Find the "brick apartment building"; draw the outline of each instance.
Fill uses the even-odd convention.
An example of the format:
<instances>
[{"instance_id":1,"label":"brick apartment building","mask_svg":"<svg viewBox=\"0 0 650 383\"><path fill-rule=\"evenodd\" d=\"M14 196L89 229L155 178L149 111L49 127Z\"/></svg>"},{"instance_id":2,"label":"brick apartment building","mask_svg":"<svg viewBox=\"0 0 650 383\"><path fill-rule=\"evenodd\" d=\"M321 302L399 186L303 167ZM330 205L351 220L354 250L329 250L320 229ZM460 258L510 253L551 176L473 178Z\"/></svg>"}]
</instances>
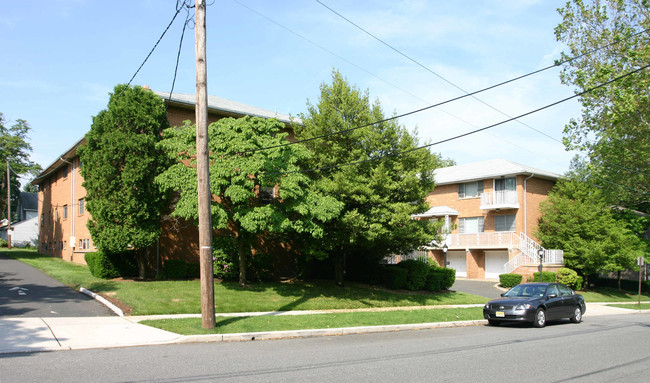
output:
<instances>
[{"instance_id":1,"label":"brick apartment building","mask_svg":"<svg viewBox=\"0 0 650 383\"><path fill-rule=\"evenodd\" d=\"M446 259L448 266L457 270L457 276L480 279L492 279L503 273L514 272L530 277L539 264L538 251L542 249L534 235L540 215L540 204L546 197L560 175L500 159L485 161L437 169L435 176L437 187L426 199L431 207L427 212L417 215L418 219L441 219L445 221L443 232L445 240L429 251L429 255L435 258L440 265L445 264L445 253L441 247L447 246ZM544 268L550 270L560 268L563 262L563 251L544 249Z\"/></svg>"},{"instance_id":2,"label":"brick apartment building","mask_svg":"<svg viewBox=\"0 0 650 383\"><path fill-rule=\"evenodd\" d=\"M87 226L90 216L85 207L85 198L86 192L82 185L83 181L80 171L81 164L76 150L86 142L84 137L64 152L32 182L39 186L38 206L39 224L39 252L77 263L85 263L85 253L96 250ZM193 223L181 220L174 220L163 223L161 238L155 251L158 259L198 259L198 232ZM291 117L214 96L208 96L208 119L210 123L226 117L256 116L266 118L275 118L287 124L292 122ZM180 126L184 120L195 121L195 95L173 94L170 99L169 93L153 92L164 100L167 105L168 120L171 126Z\"/></svg>"}]
</instances>

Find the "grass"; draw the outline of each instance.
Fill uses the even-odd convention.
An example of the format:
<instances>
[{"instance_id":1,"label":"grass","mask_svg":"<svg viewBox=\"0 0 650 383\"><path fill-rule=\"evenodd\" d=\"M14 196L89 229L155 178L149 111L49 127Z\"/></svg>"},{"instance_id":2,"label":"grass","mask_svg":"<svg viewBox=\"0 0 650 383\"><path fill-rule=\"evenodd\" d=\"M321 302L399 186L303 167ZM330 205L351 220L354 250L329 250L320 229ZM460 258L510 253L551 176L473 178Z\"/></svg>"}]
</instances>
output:
<instances>
[{"instance_id":1,"label":"grass","mask_svg":"<svg viewBox=\"0 0 650 383\"><path fill-rule=\"evenodd\" d=\"M629 303L631 304L612 304L608 305L608 306L621 308L633 310L650 310L650 303L641 303L639 306L638 303L633 303L635 304Z\"/></svg>"},{"instance_id":2,"label":"grass","mask_svg":"<svg viewBox=\"0 0 650 383\"><path fill-rule=\"evenodd\" d=\"M638 292L620 291L614 288L603 287L595 290L583 291L578 291L584 297L586 302L638 302ZM650 300L650 293L644 292L641 296L642 301Z\"/></svg>"},{"instance_id":3,"label":"grass","mask_svg":"<svg viewBox=\"0 0 650 383\"><path fill-rule=\"evenodd\" d=\"M274 311L346 309L396 307L486 303L486 298L458 292L428 293L411 293L393 292L350 283L344 287L338 287L331 280L299 283L258 283L245 287L229 282L215 283L215 309L216 313ZM198 280L188 281L146 281L105 280L93 277L86 266L74 264L57 258L39 254L35 250L13 249L9 251L2 249L3 253L39 269L56 279L73 288L84 287L110 298L119 299L120 303L129 307L131 315L178 314L192 314L200 312L200 285Z\"/></svg>"},{"instance_id":4,"label":"grass","mask_svg":"<svg viewBox=\"0 0 650 383\"><path fill-rule=\"evenodd\" d=\"M483 319L482 307L474 308L427 309L419 310L391 311L363 312L328 314L236 317L216 317L216 328L210 330L202 328L200 318L169 319L163 320L147 320L139 323L183 335L240 333L247 332L317 329L348 327L390 325L459 321Z\"/></svg>"}]
</instances>

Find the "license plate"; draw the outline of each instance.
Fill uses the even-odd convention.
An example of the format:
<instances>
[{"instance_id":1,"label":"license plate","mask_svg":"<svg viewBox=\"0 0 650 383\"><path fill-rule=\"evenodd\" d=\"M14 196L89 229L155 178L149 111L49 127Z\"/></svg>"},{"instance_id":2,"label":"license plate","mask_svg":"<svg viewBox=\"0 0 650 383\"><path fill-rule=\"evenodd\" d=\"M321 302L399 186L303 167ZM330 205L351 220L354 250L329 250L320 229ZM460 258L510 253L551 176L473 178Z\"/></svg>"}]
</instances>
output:
<instances>
[{"instance_id":1,"label":"license plate","mask_svg":"<svg viewBox=\"0 0 650 383\"><path fill-rule=\"evenodd\" d=\"M495 312L495 316L498 317L505 317L505 312L500 311L496 311L498 312Z\"/></svg>"}]
</instances>

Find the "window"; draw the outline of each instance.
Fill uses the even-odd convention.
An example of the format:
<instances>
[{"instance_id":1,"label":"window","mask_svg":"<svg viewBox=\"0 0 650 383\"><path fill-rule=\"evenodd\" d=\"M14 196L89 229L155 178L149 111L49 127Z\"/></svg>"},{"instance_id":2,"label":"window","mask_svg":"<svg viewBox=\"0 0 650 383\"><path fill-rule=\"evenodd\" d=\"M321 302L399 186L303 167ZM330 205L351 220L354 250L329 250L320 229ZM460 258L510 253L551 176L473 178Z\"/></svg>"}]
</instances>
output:
<instances>
[{"instance_id":1,"label":"window","mask_svg":"<svg viewBox=\"0 0 650 383\"><path fill-rule=\"evenodd\" d=\"M494 231L516 231L516 215L499 215L494 217Z\"/></svg>"},{"instance_id":2,"label":"window","mask_svg":"<svg viewBox=\"0 0 650 383\"><path fill-rule=\"evenodd\" d=\"M561 296L569 296L573 295L571 291L567 286L561 285L557 285L560 291Z\"/></svg>"},{"instance_id":3,"label":"window","mask_svg":"<svg viewBox=\"0 0 650 383\"><path fill-rule=\"evenodd\" d=\"M79 246L81 250L86 250L90 249L90 239L80 239L79 242Z\"/></svg>"},{"instance_id":4,"label":"window","mask_svg":"<svg viewBox=\"0 0 650 383\"><path fill-rule=\"evenodd\" d=\"M467 198L474 198L479 197L480 194L483 193L483 181L474 181L476 182L471 182L458 184L458 199Z\"/></svg>"},{"instance_id":5,"label":"window","mask_svg":"<svg viewBox=\"0 0 650 383\"><path fill-rule=\"evenodd\" d=\"M507 178L495 179L494 185L495 191L516 191L516 178L514 177L510 177L512 178Z\"/></svg>"},{"instance_id":6,"label":"window","mask_svg":"<svg viewBox=\"0 0 650 383\"><path fill-rule=\"evenodd\" d=\"M472 217L470 218L459 218L459 233L463 234L464 233L478 233L484 231L484 217Z\"/></svg>"},{"instance_id":7,"label":"window","mask_svg":"<svg viewBox=\"0 0 650 383\"><path fill-rule=\"evenodd\" d=\"M63 208L63 219L67 219L68 217L68 205L64 205Z\"/></svg>"},{"instance_id":8,"label":"window","mask_svg":"<svg viewBox=\"0 0 650 383\"><path fill-rule=\"evenodd\" d=\"M83 215L85 211L85 202L83 198L81 200L80 198L78 202L79 206L79 215Z\"/></svg>"},{"instance_id":9,"label":"window","mask_svg":"<svg viewBox=\"0 0 650 383\"><path fill-rule=\"evenodd\" d=\"M68 177L69 169L68 170L68 165L65 165L63 169L63 177L61 178L66 179Z\"/></svg>"}]
</instances>

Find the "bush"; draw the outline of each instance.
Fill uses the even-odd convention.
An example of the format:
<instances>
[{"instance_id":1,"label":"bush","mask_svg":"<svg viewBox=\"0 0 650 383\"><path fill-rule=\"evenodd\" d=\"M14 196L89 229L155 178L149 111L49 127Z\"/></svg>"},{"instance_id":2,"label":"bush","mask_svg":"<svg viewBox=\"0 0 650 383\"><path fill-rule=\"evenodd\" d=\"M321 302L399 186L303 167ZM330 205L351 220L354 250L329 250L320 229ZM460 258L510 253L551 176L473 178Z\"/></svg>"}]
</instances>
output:
<instances>
[{"instance_id":1,"label":"bush","mask_svg":"<svg viewBox=\"0 0 650 383\"><path fill-rule=\"evenodd\" d=\"M107 254L102 252L91 252L85 254L85 260L87 264L92 275L98 278L107 279L117 278L121 276L117 265L113 258Z\"/></svg>"},{"instance_id":2,"label":"bush","mask_svg":"<svg viewBox=\"0 0 650 383\"><path fill-rule=\"evenodd\" d=\"M500 276L499 274L500 285L505 288L510 288L515 286L521 283L522 281L523 276L519 274L501 274Z\"/></svg>"},{"instance_id":3,"label":"bush","mask_svg":"<svg viewBox=\"0 0 650 383\"><path fill-rule=\"evenodd\" d=\"M427 277L425 285L425 289L432 292L441 290L443 285L444 273L439 269L434 268L430 268Z\"/></svg>"},{"instance_id":4,"label":"bush","mask_svg":"<svg viewBox=\"0 0 650 383\"><path fill-rule=\"evenodd\" d=\"M411 291L415 291L424 288L430 268L428 264L417 260L410 259L399 262L397 266L406 270L407 274L405 288Z\"/></svg>"},{"instance_id":5,"label":"bush","mask_svg":"<svg viewBox=\"0 0 650 383\"><path fill-rule=\"evenodd\" d=\"M556 273L548 271L544 271L543 274L542 278L542 282L555 282L556 280ZM534 272L533 282L538 282L540 281L539 272Z\"/></svg>"},{"instance_id":6,"label":"bush","mask_svg":"<svg viewBox=\"0 0 650 383\"><path fill-rule=\"evenodd\" d=\"M165 260L163 270L163 278L168 279L184 279L187 275L187 262L183 260L167 259L169 260Z\"/></svg>"},{"instance_id":7,"label":"bush","mask_svg":"<svg viewBox=\"0 0 650 383\"><path fill-rule=\"evenodd\" d=\"M383 283L386 288L397 290L405 288L407 281L408 270L394 265L390 265L385 268L382 277Z\"/></svg>"},{"instance_id":8,"label":"bush","mask_svg":"<svg viewBox=\"0 0 650 383\"><path fill-rule=\"evenodd\" d=\"M575 290L582 290L582 277L578 276L577 272L568 268L560 268L557 273L556 280L557 282L562 283Z\"/></svg>"},{"instance_id":9,"label":"bush","mask_svg":"<svg viewBox=\"0 0 650 383\"><path fill-rule=\"evenodd\" d=\"M196 262L188 262L187 265L187 274L186 276L193 279L200 278L200 263Z\"/></svg>"},{"instance_id":10,"label":"bush","mask_svg":"<svg viewBox=\"0 0 650 383\"><path fill-rule=\"evenodd\" d=\"M5 240L0 238L0 247L8 247L8 241Z\"/></svg>"},{"instance_id":11,"label":"bush","mask_svg":"<svg viewBox=\"0 0 650 383\"><path fill-rule=\"evenodd\" d=\"M441 268L437 269L440 270L443 274L443 278L442 282L441 289L447 290L452 287L455 282L455 278L456 270L451 268Z\"/></svg>"}]
</instances>

